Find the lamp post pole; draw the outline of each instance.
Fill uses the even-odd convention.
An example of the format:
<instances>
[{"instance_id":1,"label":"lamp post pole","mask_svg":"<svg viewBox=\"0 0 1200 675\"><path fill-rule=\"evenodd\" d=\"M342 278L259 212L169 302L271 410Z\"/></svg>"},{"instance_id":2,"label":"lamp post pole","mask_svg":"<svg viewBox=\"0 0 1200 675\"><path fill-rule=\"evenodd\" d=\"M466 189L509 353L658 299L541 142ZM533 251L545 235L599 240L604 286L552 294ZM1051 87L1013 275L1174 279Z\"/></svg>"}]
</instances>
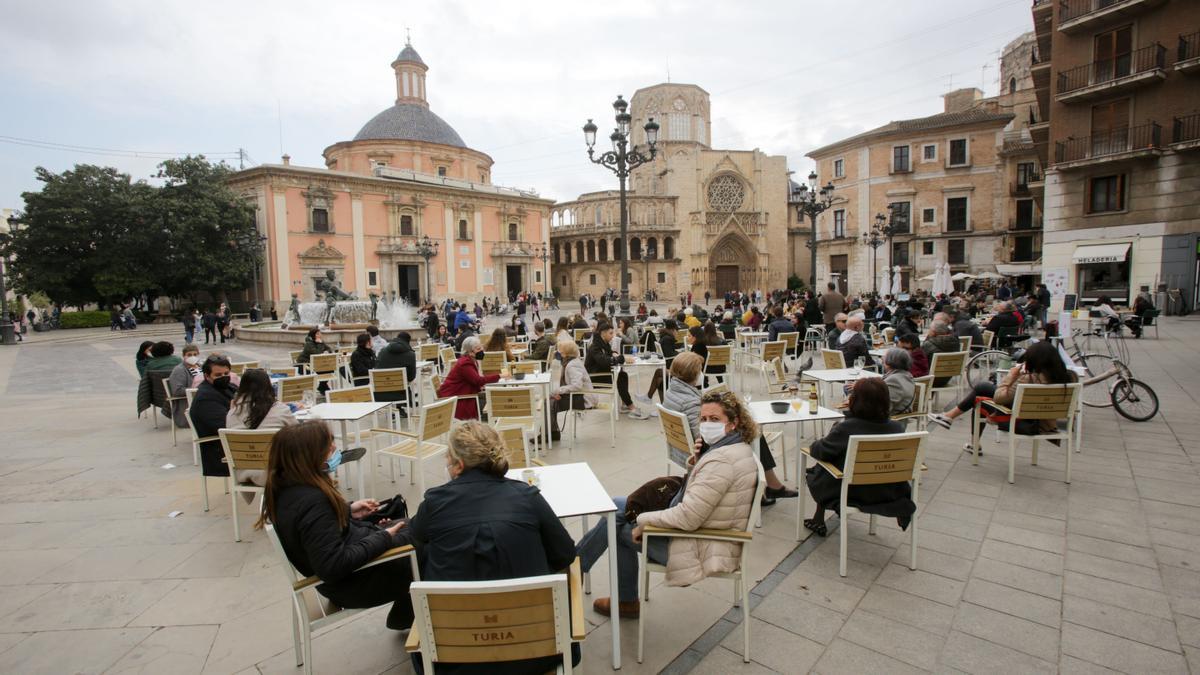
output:
<instances>
[{"instance_id":1,"label":"lamp post pole","mask_svg":"<svg viewBox=\"0 0 1200 675\"><path fill-rule=\"evenodd\" d=\"M15 344L14 326L10 320L7 297L7 289L5 277L7 262L7 255L0 256L0 344ZM10 217L8 221L10 233L15 230L17 223L15 218Z\"/></svg>"},{"instance_id":2,"label":"lamp post pole","mask_svg":"<svg viewBox=\"0 0 1200 675\"><path fill-rule=\"evenodd\" d=\"M811 292L816 295L817 246L818 242L817 227L817 216L829 208L832 202L834 187L830 181L823 187L818 188L816 171L812 171L808 177L808 185L802 184L789 195L789 202L796 208L798 220L802 222L806 216L810 221L811 228L810 239L806 244L810 250L810 276L809 283Z\"/></svg>"},{"instance_id":3,"label":"lamp post pole","mask_svg":"<svg viewBox=\"0 0 1200 675\"><path fill-rule=\"evenodd\" d=\"M630 317L630 308L628 285L628 212L626 192L626 182L632 171L642 164L652 161L656 154L656 145L659 126L651 117L643 127L647 143L646 152L629 144L632 116L627 112L628 104L619 94L613 105L617 125L610 137L613 149L602 153L599 157L594 156L594 147L598 128L590 118L583 128L590 161L608 168L615 173L619 181L620 237L620 296L618 317Z\"/></svg>"},{"instance_id":4,"label":"lamp post pole","mask_svg":"<svg viewBox=\"0 0 1200 675\"><path fill-rule=\"evenodd\" d=\"M871 266L873 297L878 297L877 254L877 249L885 243L883 230L886 219L882 214L878 214L870 230L867 232L862 233L863 244L871 248L872 262Z\"/></svg>"},{"instance_id":5,"label":"lamp post pole","mask_svg":"<svg viewBox=\"0 0 1200 675\"><path fill-rule=\"evenodd\" d=\"M432 288L430 284L430 259L438 254L438 242L431 240L429 236L425 235L422 239L418 241L416 251L418 255L424 259L424 263L426 297L425 302L432 302Z\"/></svg>"},{"instance_id":6,"label":"lamp post pole","mask_svg":"<svg viewBox=\"0 0 1200 675\"><path fill-rule=\"evenodd\" d=\"M546 244L543 243L539 248L538 252L534 255L543 262L543 297L547 298L551 296L550 287L551 289L548 273L548 268L549 250Z\"/></svg>"},{"instance_id":7,"label":"lamp post pole","mask_svg":"<svg viewBox=\"0 0 1200 675\"><path fill-rule=\"evenodd\" d=\"M253 302L256 306L260 301L260 295L258 271L261 263L260 258L260 254L269 238L256 232L254 235L248 235L239 241L240 245L250 251L252 267L253 298Z\"/></svg>"}]
</instances>

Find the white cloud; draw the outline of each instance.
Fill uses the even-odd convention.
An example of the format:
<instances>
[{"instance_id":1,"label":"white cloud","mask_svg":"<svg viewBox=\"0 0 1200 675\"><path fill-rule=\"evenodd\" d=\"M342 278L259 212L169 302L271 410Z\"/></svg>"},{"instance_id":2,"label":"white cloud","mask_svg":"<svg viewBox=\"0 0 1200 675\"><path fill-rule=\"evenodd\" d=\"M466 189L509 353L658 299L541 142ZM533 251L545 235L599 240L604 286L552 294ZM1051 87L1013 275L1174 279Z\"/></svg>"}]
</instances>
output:
<instances>
[{"instance_id":1,"label":"white cloud","mask_svg":"<svg viewBox=\"0 0 1200 675\"><path fill-rule=\"evenodd\" d=\"M428 82L432 106L470 145L495 157L494 179L563 199L612 185L612 175L587 163L579 128L589 116L605 127L613 96L665 80L669 61L671 80L697 83L712 94L714 144L723 147L753 147L788 156L792 169L807 173L806 150L890 120L936 113L952 73L955 86L979 85L982 64L996 61L999 48L1030 26L1028 0L925 0L921 3L866 0L822 4L779 1L734 4L717 2L466 2L462 0L437 3L284 1L191 3L112 1L9 3L0 30L0 81L7 93L1 134L70 144L171 151L247 149L257 161L277 161L280 147L276 105L282 109L284 148L297 163L320 166L324 147L352 136L366 120L393 101L394 87L389 65L411 27L415 46L431 68ZM61 170L77 162L107 163L145 176L154 162L9 146L0 158L0 201L15 205L20 191L31 188L34 164Z\"/></svg>"}]
</instances>

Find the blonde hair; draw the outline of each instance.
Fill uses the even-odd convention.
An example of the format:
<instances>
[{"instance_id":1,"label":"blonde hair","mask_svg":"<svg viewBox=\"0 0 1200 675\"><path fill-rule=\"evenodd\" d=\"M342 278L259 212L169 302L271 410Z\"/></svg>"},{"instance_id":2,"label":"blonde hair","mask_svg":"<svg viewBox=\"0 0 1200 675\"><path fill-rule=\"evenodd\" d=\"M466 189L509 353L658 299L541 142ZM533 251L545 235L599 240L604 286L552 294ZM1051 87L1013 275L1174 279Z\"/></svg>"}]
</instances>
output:
<instances>
[{"instance_id":1,"label":"blonde hair","mask_svg":"<svg viewBox=\"0 0 1200 675\"><path fill-rule=\"evenodd\" d=\"M672 377L680 378L683 381L691 384L695 382L703 367L704 359L698 354L694 352L685 352L676 356L673 361L670 370Z\"/></svg>"},{"instance_id":2,"label":"blonde hair","mask_svg":"<svg viewBox=\"0 0 1200 675\"><path fill-rule=\"evenodd\" d=\"M477 421L469 421L458 425L450 433L447 454L454 461L462 461L465 469L479 469L493 476L502 477L508 470L508 462L506 448L498 433L492 427Z\"/></svg>"},{"instance_id":3,"label":"blonde hair","mask_svg":"<svg viewBox=\"0 0 1200 675\"><path fill-rule=\"evenodd\" d=\"M741 437L742 441L749 444L758 434L758 429L749 412L738 395L730 391L712 391L702 395L701 405L710 404L720 405L725 416L730 420L735 422L735 426Z\"/></svg>"},{"instance_id":4,"label":"blonde hair","mask_svg":"<svg viewBox=\"0 0 1200 675\"><path fill-rule=\"evenodd\" d=\"M558 341L556 347L559 354L565 359L570 358L574 358L579 356L579 349L578 345L575 341L568 338L563 339Z\"/></svg>"}]
</instances>

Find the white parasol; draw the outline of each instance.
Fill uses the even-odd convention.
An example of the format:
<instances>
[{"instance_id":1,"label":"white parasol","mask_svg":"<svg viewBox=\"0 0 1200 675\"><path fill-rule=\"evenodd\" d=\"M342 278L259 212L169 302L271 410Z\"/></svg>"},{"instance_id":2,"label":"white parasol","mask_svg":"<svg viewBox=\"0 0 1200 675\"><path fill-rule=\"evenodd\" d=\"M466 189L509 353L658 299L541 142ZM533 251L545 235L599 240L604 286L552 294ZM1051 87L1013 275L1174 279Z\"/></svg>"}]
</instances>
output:
<instances>
[{"instance_id":1,"label":"white parasol","mask_svg":"<svg viewBox=\"0 0 1200 675\"><path fill-rule=\"evenodd\" d=\"M892 294L889 271L886 266L879 271L878 288L879 297L883 297Z\"/></svg>"},{"instance_id":2,"label":"white parasol","mask_svg":"<svg viewBox=\"0 0 1200 675\"><path fill-rule=\"evenodd\" d=\"M900 266L896 266L892 269L894 270L891 290L893 295L899 295L903 294L902 281L902 275Z\"/></svg>"}]
</instances>

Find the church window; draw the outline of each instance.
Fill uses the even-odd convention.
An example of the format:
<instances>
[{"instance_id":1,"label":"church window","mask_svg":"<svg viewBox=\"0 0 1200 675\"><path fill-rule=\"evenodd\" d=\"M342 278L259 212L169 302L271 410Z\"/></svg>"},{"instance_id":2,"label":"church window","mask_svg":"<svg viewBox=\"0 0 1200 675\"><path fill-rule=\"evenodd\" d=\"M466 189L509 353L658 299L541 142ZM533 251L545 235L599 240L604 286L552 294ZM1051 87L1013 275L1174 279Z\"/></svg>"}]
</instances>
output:
<instances>
[{"instance_id":1,"label":"church window","mask_svg":"<svg viewBox=\"0 0 1200 675\"><path fill-rule=\"evenodd\" d=\"M703 118L697 118L697 136L696 140L702 143L706 142L706 133L705 122Z\"/></svg>"},{"instance_id":2,"label":"church window","mask_svg":"<svg viewBox=\"0 0 1200 675\"><path fill-rule=\"evenodd\" d=\"M664 258L669 260L675 258L674 243L673 237L666 237L664 240Z\"/></svg>"},{"instance_id":3,"label":"church window","mask_svg":"<svg viewBox=\"0 0 1200 675\"><path fill-rule=\"evenodd\" d=\"M553 247L553 260L555 265L560 264L561 260L560 253L560 245L556 243Z\"/></svg>"},{"instance_id":4,"label":"church window","mask_svg":"<svg viewBox=\"0 0 1200 675\"><path fill-rule=\"evenodd\" d=\"M623 259L622 241L619 237L613 240L613 244L612 248L613 252L613 258L615 261L619 261Z\"/></svg>"},{"instance_id":5,"label":"church window","mask_svg":"<svg viewBox=\"0 0 1200 675\"><path fill-rule=\"evenodd\" d=\"M844 238L846 235L846 212L842 209L834 210L833 227L833 238Z\"/></svg>"},{"instance_id":6,"label":"church window","mask_svg":"<svg viewBox=\"0 0 1200 675\"><path fill-rule=\"evenodd\" d=\"M675 141L686 141L691 140L690 135L690 129L691 115L685 112L672 112L668 114L668 140Z\"/></svg>"},{"instance_id":7,"label":"church window","mask_svg":"<svg viewBox=\"0 0 1200 675\"><path fill-rule=\"evenodd\" d=\"M515 223L509 223L507 236L509 241L518 241L519 239L518 225Z\"/></svg>"},{"instance_id":8,"label":"church window","mask_svg":"<svg viewBox=\"0 0 1200 675\"><path fill-rule=\"evenodd\" d=\"M599 227L602 223L602 214L601 207L597 206L594 209L594 224Z\"/></svg>"},{"instance_id":9,"label":"church window","mask_svg":"<svg viewBox=\"0 0 1200 675\"><path fill-rule=\"evenodd\" d=\"M467 219L460 219L458 223L458 239L463 240L471 240L469 225Z\"/></svg>"},{"instance_id":10,"label":"church window","mask_svg":"<svg viewBox=\"0 0 1200 675\"><path fill-rule=\"evenodd\" d=\"M437 166L437 175L440 177L447 177L447 166Z\"/></svg>"},{"instance_id":11,"label":"church window","mask_svg":"<svg viewBox=\"0 0 1200 675\"><path fill-rule=\"evenodd\" d=\"M312 231L316 233L326 233L330 232L329 223L328 210L324 208L313 208L311 212L312 224Z\"/></svg>"},{"instance_id":12,"label":"church window","mask_svg":"<svg viewBox=\"0 0 1200 675\"><path fill-rule=\"evenodd\" d=\"M657 239L653 237L647 238L646 247L646 257L649 259L653 259L657 258Z\"/></svg>"},{"instance_id":13,"label":"church window","mask_svg":"<svg viewBox=\"0 0 1200 675\"><path fill-rule=\"evenodd\" d=\"M595 241L589 240L586 245L587 259L588 262L596 262L596 252Z\"/></svg>"},{"instance_id":14,"label":"church window","mask_svg":"<svg viewBox=\"0 0 1200 675\"><path fill-rule=\"evenodd\" d=\"M1010 77L1009 84L1009 93L1012 94L1016 93L1017 83L1015 77Z\"/></svg>"},{"instance_id":15,"label":"church window","mask_svg":"<svg viewBox=\"0 0 1200 675\"><path fill-rule=\"evenodd\" d=\"M413 219L411 215L402 215L400 218L400 234L403 236L411 236L414 234L413 227Z\"/></svg>"},{"instance_id":16,"label":"church window","mask_svg":"<svg viewBox=\"0 0 1200 675\"><path fill-rule=\"evenodd\" d=\"M630 241L630 260L640 260L642 256L641 240L637 237L633 237Z\"/></svg>"},{"instance_id":17,"label":"church window","mask_svg":"<svg viewBox=\"0 0 1200 675\"><path fill-rule=\"evenodd\" d=\"M745 189L741 181L733 175L726 174L717 177L710 182L707 193L710 209L720 212L733 212L742 206L745 196Z\"/></svg>"},{"instance_id":18,"label":"church window","mask_svg":"<svg viewBox=\"0 0 1200 675\"><path fill-rule=\"evenodd\" d=\"M598 243L598 259L602 262L606 262L608 258L608 243L606 239L601 239Z\"/></svg>"},{"instance_id":19,"label":"church window","mask_svg":"<svg viewBox=\"0 0 1200 675\"><path fill-rule=\"evenodd\" d=\"M579 263L585 261L585 253L584 244L581 240L575 243L575 249L576 259Z\"/></svg>"}]
</instances>

